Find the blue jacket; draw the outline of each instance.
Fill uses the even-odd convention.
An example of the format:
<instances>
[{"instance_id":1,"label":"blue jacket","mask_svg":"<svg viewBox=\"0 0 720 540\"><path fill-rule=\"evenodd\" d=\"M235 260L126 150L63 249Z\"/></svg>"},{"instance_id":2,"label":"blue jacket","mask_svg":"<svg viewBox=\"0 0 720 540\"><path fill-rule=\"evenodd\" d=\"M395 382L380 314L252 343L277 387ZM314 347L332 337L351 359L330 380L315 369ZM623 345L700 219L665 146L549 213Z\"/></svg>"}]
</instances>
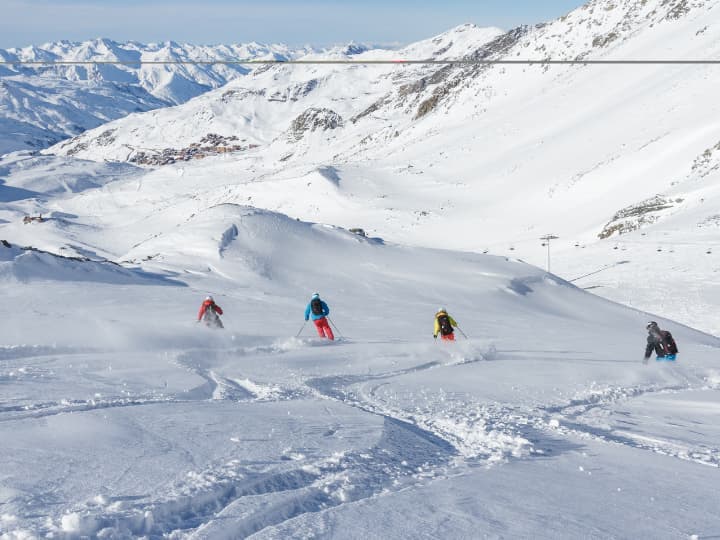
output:
<instances>
[{"instance_id":1,"label":"blue jacket","mask_svg":"<svg viewBox=\"0 0 720 540\"><path fill-rule=\"evenodd\" d=\"M311 316L313 321L317 320L329 315L329 308L325 302L321 300L322 314L316 314L312 313L311 304L312 300L307 306L305 312L305 318L306 322Z\"/></svg>"}]
</instances>

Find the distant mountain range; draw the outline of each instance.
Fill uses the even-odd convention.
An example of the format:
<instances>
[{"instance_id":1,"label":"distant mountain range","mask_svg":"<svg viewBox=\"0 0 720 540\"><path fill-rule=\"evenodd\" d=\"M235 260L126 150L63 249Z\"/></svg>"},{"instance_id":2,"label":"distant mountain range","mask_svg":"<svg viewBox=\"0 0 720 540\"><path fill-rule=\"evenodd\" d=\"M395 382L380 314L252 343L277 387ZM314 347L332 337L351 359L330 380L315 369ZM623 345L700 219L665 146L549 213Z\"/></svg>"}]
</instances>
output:
<instances>
[{"instance_id":1,"label":"distant mountain range","mask_svg":"<svg viewBox=\"0 0 720 540\"><path fill-rule=\"evenodd\" d=\"M248 73L250 68L237 64L180 64L195 61L227 61L241 59L260 59L287 60L308 53L309 48L293 49L283 45L265 45L254 43L231 45L205 46L168 42L157 44L145 44L134 42L118 43L107 38L81 42L62 41L24 48L0 50L0 60L19 64L0 64L0 153L23 149L39 149L104 123L130 114L179 104ZM127 62L122 64L35 65L22 62ZM131 64L154 61L179 62L175 64Z\"/></svg>"}]
</instances>

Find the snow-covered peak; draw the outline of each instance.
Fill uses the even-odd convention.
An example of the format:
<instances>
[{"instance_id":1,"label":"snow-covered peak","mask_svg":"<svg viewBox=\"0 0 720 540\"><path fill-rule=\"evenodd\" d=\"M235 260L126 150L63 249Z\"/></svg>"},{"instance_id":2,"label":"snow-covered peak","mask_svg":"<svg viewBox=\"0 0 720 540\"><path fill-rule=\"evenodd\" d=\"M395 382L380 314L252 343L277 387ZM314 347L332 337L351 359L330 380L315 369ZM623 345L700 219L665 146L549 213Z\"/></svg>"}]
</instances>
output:
<instances>
[{"instance_id":1,"label":"snow-covered peak","mask_svg":"<svg viewBox=\"0 0 720 540\"><path fill-rule=\"evenodd\" d=\"M353 41L343 45L339 45L321 50L321 54L331 57L349 57L361 54L370 50L374 49L374 47L361 43L357 43Z\"/></svg>"},{"instance_id":2,"label":"snow-covered peak","mask_svg":"<svg viewBox=\"0 0 720 540\"><path fill-rule=\"evenodd\" d=\"M410 60L433 59L439 60L460 59L476 49L504 34L503 30L493 27L480 27L470 23L466 23L453 28L434 37L411 44L399 50L398 55L401 59Z\"/></svg>"},{"instance_id":3,"label":"snow-covered peak","mask_svg":"<svg viewBox=\"0 0 720 540\"><path fill-rule=\"evenodd\" d=\"M525 46L527 59L589 59L610 58L631 60L638 59L683 59L682 53L693 40L694 34L685 34L685 27L688 22L706 22L695 30L702 33L710 21L718 16L719 0L590 0L584 5L547 25L539 25L529 33ZM625 47L626 42L642 41L642 36L661 35L668 32L667 39L658 40L650 47L633 50L632 45ZM707 57L702 54L699 59Z\"/></svg>"}]
</instances>

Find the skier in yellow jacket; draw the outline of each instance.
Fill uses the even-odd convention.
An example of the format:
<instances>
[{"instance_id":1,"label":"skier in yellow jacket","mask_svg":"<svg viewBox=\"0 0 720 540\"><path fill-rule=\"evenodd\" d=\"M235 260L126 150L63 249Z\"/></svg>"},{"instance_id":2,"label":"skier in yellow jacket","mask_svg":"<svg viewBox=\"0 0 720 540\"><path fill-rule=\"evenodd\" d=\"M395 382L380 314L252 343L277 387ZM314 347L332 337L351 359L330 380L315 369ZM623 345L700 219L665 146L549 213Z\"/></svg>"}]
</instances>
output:
<instances>
[{"instance_id":1,"label":"skier in yellow jacket","mask_svg":"<svg viewBox=\"0 0 720 540\"><path fill-rule=\"evenodd\" d=\"M442 306L435 315L434 330L433 337L436 339L439 333L442 340L454 341L455 340L453 327L457 327L457 323L447 312Z\"/></svg>"}]
</instances>

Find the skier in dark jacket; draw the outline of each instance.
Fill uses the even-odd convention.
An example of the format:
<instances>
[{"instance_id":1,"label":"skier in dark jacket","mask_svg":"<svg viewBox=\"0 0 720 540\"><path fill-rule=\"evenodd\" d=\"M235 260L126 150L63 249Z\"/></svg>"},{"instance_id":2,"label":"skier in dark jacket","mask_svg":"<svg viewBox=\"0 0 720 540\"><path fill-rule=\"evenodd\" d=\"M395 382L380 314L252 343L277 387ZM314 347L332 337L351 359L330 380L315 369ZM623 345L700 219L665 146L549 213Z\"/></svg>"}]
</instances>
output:
<instances>
[{"instance_id":1,"label":"skier in dark jacket","mask_svg":"<svg viewBox=\"0 0 720 540\"><path fill-rule=\"evenodd\" d=\"M318 334L322 338L326 338L330 340L334 340L334 335L328 322L329 308L327 304L320 299L319 293L314 293L305 310L305 321L308 321L311 316L314 324L315 324Z\"/></svg>"},{"instance_id":2,"label":"skier in dark jacket","mask_svg":"<svg viewBox=\"0 0 720 540\"><path fill-rule=\"evenodd\" d=\"M646 325L648 332L646 351L645 351L644 362L647 362L654 350L657 356L657 361L674 361L678 352L677 346L670 332L661 330L656 322L652 321Z\"/></svg>"}]
</instances>

